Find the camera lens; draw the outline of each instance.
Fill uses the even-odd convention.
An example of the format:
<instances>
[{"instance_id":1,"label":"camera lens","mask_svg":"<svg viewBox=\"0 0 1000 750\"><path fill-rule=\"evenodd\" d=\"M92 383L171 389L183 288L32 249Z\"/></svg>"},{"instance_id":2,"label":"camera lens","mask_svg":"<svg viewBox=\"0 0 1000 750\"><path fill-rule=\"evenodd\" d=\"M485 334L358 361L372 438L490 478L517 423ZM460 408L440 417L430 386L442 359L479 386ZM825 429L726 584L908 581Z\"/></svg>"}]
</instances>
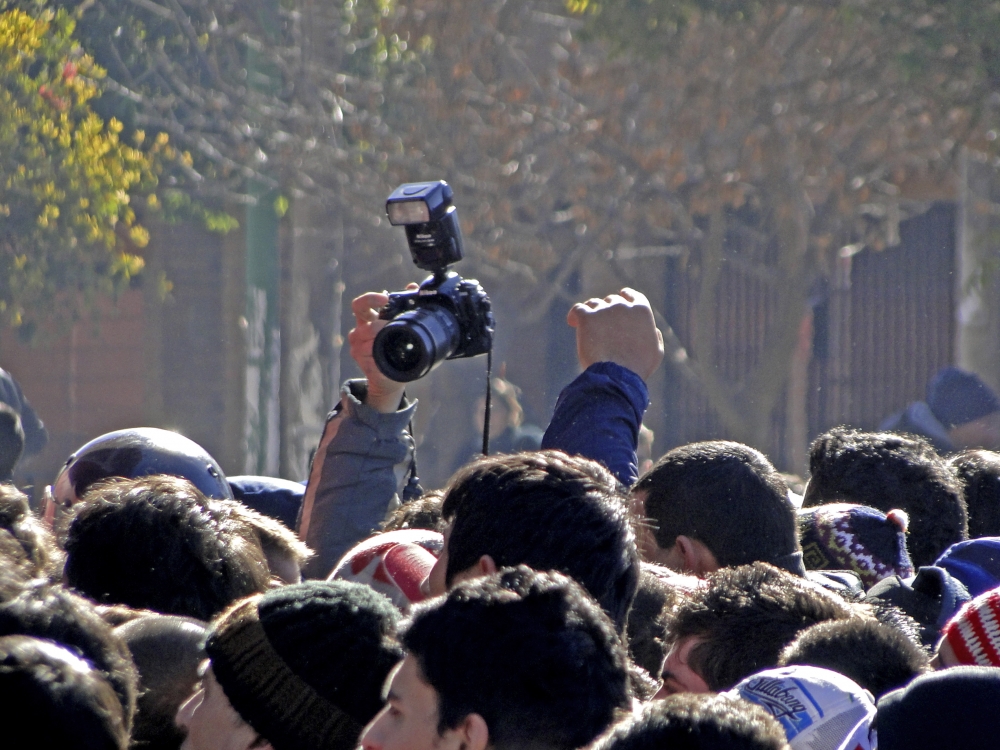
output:
<instances>
[{"instance_id":1,"label":"camera lens","mask_svg":"<svg viewBox=\"0 0 1000 750\"><path fill-rule=\"evenodd\" d=\"M409 382L423 377L456 350L460 339L460 326L454 315L447 309L435 306L422 308L404 313L393 320L377 335L373 344L373 356L380 371L395 382Z\"/></svg>"}]
</instances>

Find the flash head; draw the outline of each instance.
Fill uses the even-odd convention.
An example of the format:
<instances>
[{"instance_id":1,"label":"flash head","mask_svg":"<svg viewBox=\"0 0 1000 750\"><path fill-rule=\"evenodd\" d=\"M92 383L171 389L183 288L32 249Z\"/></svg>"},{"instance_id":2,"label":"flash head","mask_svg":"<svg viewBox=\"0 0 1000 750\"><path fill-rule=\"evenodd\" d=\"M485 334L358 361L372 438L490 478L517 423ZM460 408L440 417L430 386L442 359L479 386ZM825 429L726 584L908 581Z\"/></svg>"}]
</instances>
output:
<instances>
[{"instance_id":1,"label":"flash head","mask_svg":"<svg viewBox=\"0 0 1000 750\"><path fill-rule=\"evenodd\" d=\"M395 189L386 202L386 210L390 224L395 226L425 223L442 220L449 210L454 210L452 188L444 181L412 183L404 184Z\"/></svg>"},{"instance_id":2,"label":"flash head","mask_svg":"<svg viewBox=\"0 0 1000 750\"><path fill-rule=\"evenodd\" d=\"M418 268L442 274L447 267L463 258L463 240L456 209L452 202L454 192L445 181L402 184L386 200L386 211L390 224L404 227L412 258Z\"/></svg>"}]
</instances>

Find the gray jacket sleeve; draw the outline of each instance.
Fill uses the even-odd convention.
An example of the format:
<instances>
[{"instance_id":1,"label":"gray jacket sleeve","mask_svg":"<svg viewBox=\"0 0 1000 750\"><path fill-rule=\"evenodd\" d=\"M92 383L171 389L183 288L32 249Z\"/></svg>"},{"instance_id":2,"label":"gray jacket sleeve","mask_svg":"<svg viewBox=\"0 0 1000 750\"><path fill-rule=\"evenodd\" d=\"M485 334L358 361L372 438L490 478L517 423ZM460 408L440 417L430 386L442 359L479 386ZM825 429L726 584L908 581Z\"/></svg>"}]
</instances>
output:
<instances>
[{"instance_id":1,"label":"gray jacket sleeve","mask_svg":"<svg viewBox=\"0 0 1000 750\"><path fill-rule=\"evenodd\" d=\"M396 504L415 445L406 428L416 409L417 401L405 403L394 413L381 413L364 404L367 388L365 380L352 380L343 385L340 405L328 418L310 475L299 520L299 535L317 553L306 566L305 575L310 578L326 578L345 552L376 529L389 508Z\"/></svg>"}]
</instances>

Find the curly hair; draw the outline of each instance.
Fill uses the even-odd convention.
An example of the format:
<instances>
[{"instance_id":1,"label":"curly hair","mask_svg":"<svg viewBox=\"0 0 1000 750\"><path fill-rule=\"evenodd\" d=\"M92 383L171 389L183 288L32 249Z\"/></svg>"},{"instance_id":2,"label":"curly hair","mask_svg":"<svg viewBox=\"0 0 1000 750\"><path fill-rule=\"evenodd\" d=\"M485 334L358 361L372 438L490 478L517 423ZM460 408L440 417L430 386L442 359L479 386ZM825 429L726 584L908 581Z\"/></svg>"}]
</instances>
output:
<instances>
[{"instance_id":1,"label":"curly hair","mask_svg":"<svg viewBox=\"0 0 1000 750\"><path fill-rule=\"evenodd\" d=\"M966 505L960 484L946 463L924 438L886 433L871 433L838 426L815 439L810 448L810 477L804 497L804 506L808 507L830 502L846 502L869 506L885 512L896 508L904 510L910 518L908 546L914 567L930 565L951 545L968 537L968 526Z\"/></svg>"}]
</instances>

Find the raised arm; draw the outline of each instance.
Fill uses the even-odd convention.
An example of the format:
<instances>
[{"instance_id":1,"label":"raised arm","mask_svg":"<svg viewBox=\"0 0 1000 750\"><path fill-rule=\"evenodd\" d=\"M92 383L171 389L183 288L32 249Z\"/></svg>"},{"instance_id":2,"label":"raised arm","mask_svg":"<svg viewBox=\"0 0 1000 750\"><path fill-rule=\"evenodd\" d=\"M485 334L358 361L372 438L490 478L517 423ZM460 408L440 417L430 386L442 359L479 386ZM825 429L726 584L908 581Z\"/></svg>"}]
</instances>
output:
<instances>
[{"instance_id":1,"label":"raised arm","mask_svg":"<svg viewBox=\"0 0 1000 750\"><path fill-rule=\"evenodd\" d=\"M314 578L326 577L343 554L377 527L389 508L396 504L414 444L406 428L416 408L416 402L406 402L403 397L404 385L387 379L377 368L372 357L372 341L385 322L378 319L378 310L388 302L388 296L382 293L367 293L351 301L357 324L348 336L351 354L366 378L345 382L340 402L328 417L311 469L298 524L298 535L317 552L306 568L306 576Z\"/></svg>"},{"instance_id":2,"label":"raised arm","mask_svg":"<svg viewBox=\"0 0 1000 750\"><path fill-rule=\"evenodd\" d=\"M593 298L573 306L567 316L567 323L576 329L578 357L583 372L561 392L541 446L594 459L606 465L624 485L631 486L637 479L636 447L643 415L648 404L648 392L644 381L656 370L664 356L663 340L645 295L630 288L625 288L602 299Z\"/></svg>"}]
</instances>

